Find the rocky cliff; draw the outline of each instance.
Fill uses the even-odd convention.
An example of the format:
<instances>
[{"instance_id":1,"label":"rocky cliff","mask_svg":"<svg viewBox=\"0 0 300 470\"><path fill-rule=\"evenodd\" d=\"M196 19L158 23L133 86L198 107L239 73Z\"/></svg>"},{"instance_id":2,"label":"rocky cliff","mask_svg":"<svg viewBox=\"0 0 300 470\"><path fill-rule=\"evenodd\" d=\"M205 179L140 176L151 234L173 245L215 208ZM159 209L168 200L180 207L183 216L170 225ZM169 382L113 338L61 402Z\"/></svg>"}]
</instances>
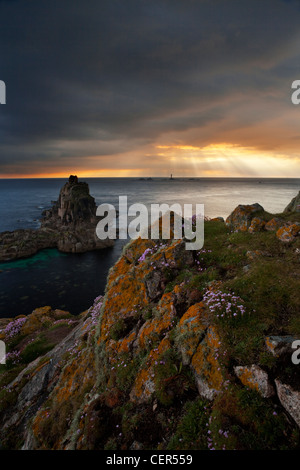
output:
<instances>
[{"instance_id":1,"label":"rocky cliff","mask_svg":"<svg viewBox=\"0 0 300 470\"><path fill-rule=\"evenodd\" d=\"M44 211L41 221L41 227L37 230L29 230L24 229L11 232L4 232L0 233L0 261L8 261L14 259L31 256L41 249L57 247L61 252L83 252L95 250L113 246L113 240L99 240L96 234L96 227L97 223L100 219L96 215L96 206L94 198L90 195L88 183L83 182L79 182L77 176L71 175L65 185L61 188L58 201L54 202L52 206L49 210Z\"/></svg>"},{"instance_id":2,"label":"rocky cliff","mask_svg":"<svg viewBox=\"0 0 300 470\"><path fill-rule=\"evenodd\" d=\"M58 200L53 205L51 209L44 211L41 223L41 227L48 227L54 229L63 229L64 227L75 228L83 224L88 226L97 222L96 209L97 209L94 198L89 194L89 185L85 182L79 182L77 176L71 175L68 182L61 188Z\"/></svg>"},{"instance_id":3,"label":"rocky cliff","mask_svg":"<svg viewBox=\"0 0 300 470\"><path fill-rule=\"evenodd\" d=\"M267 214L260 205L238 206L225 222L219 219L205 221L205 245L201 251L186 251L184 240L134 240L126 246L120 260L111 268L107 281L105 296L95 299L94 305L77 317L45 307L36 310L30 316L2 321L0 338L8 345L7 366L1 366L0 440L3 448L40 449L105 449L109 450L144 449L178 450L183 449L299 449L300 405L299 366L294 341L300 338L299 305L300 258L299 213ZM281 237L285 228L291 237Z\"/></svg>"},{"instance_id":4,"label":"rocky cliff","mask_svg":"<svg viewBox=\"0 0 300 470\"><path fill-rule=\"evenodd\" d=\"M292 200L285 209L284 212L300 212L300 190L298 194L298 195L293 198Z\"/></svg>"}]
</instances>

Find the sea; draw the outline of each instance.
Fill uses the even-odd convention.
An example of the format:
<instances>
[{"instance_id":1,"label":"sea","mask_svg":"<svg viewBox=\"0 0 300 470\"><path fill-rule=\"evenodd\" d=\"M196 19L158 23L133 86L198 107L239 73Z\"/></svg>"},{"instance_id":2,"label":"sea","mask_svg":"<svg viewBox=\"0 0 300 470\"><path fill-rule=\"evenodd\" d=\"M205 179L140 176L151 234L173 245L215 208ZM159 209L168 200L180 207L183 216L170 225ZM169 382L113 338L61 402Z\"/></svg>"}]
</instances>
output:
<instances>
[{"instance_id":1,"label":"sea","mask_svg":"<svg viewBox=\"0 0 300 470\"><path fill-rule=\"evenodd\" d=\"M55 309L62 309L76 315L88 309L96 297L104 294L108 271L119 258L127 241L118 239L113 247L98 251L78 254L61 253L56 249L45 249L28 258L8 262L0 263L0 318L13 318L19 315L28 315L36 308L48 305ZM294 196L300 191L300 178L279 179L237 178L162 178L84 178L97 205L108 203L113 205L118 210L119 196L127 196L128 206L135 203L142 203L150 210L151 204L204 204L205 217L226 217L240 204L260 203L268 213L281 213ZM68 179L51 179L0 179L0 232L11 231L22 228L38 229L43 211L51 207L52 203L58 199L60 189Z\"/></svg>"}]
</instances>

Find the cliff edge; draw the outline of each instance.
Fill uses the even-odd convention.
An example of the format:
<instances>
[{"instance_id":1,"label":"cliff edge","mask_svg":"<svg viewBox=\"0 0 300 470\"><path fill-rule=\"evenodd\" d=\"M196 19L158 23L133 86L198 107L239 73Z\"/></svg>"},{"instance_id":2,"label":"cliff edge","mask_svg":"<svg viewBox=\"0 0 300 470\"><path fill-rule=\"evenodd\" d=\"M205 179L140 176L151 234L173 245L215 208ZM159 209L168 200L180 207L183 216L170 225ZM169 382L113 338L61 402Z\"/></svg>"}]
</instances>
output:
<instances>
[{"instance_id":1,"label":"cliff edge","mask_svg":"<svg viewBox=\"0 0 300 470\"><path fill-rule=\"evenodd\" d=\"M299 355L292 345L300 339L299 308L300 246L299 213L269 214L258 204L238 206L225 222L217 218L205 222L205 244L201 251L186 251L184 240L134 240L125 247L122 256L110 270L104 297L98 297L91 308L76 318L44 306L26 317L2 321L1 339L6 341L11 359L1 370L0 440L3 448L39 449L174 450L189 449L209 450L299 449L300 406ZM61 341L51 345L52 332L63 326ZM283 229L290 233L290 238L281 238ZM40 352L42 345L50 350Z\"/></svg>"}]
</instances>

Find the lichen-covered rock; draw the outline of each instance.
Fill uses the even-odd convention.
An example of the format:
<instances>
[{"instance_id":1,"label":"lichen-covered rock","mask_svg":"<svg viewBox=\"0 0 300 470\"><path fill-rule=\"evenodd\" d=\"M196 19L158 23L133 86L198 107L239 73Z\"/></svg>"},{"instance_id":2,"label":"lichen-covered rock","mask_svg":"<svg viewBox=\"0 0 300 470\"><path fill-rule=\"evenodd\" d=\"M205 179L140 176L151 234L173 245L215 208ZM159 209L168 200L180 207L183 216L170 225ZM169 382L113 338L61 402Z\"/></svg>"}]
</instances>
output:
<instances>
[{"instance_id":1,"label":"lichen-covered rock","mask_svg":"<svg viewBox=\"0 0 300 470\"><path fill-rule=\"evenodd\" d=\"M189 365L196 351L199 344L204 338L207 328L207 326L203 320L204 314L204 304L201 302L191 306L181 318L177 328L176 343L180 351L182 356L182 360L184 365Z\"/></svg>"},{"instance_id":2,"label":"lichen-covered rock","mask_svg":"<svg viewBox=\"0 0 300 470\"><path fill-rule=\"evenodd\" d=\"M88 331L92 322L92 317L87 318L83 316L75 322L73 328L69 328L68 334L64 333L62 340L47 353L41 357L39 356L20 372L15 379L10 382L2 391L2 398L4 392L9 400L9 405L5 411L5 418L0 435L0 442L5 446L9 435L14 432L23 437L24 449L27 445L36 448L43 447L43 438L40 434L42 427L42 423L49 415L45 403L50 394L54 391L55 387L61 378L60 373L65 366L68 353L75 350L79 351L82 346L82 342ZM87 373L82 362L83 369L80 373L80 366L73 367L73 372L78 374L79 381L82 385L85 381L84 373ZM42 320L37 324L31 320L29 315L27 324L31 324L30 330L31 336L36 328L40 331ZM35 311L34 319L37 315L40 319L45 314L50 313L48 306L46 308ZM38 431L35 435L35 427L30 421L34 415L34 421L39 422ZM59 394L63 393L63 387L59 387L55 395L57 400ZM38 411L42 405L46 407L45 409ZM86 356L87 363L93 364ZM59 327L56 331L59 339ZM68 390L70 389L71 381L68 386ZM25 321L23 328L27 325ZM52 445L56 448L56 443Z\"/></svg>"},{"instance_id":3,"label":"lichen-covered rock","mask_svg":"<svg viewBox=\"0 0 300 470\"><path fill-rule=\"evenodd\" d=\"M226 221L226 225L230 227L232 231L247 231L251 225L252 219L265 210L263 208L259 203L255 203L251 205L240 205L227 217Z\"/></svg>"},{"instance_id":4,"label":"lichen-covered rock","mask_svg":"<svg viewBox=\"0 0 300 470\"><path fill-rule=\"evenodd\" d=\"M170 349L171 344L168 338L163 338L159 344L157 348L152 349L149 354L147 362L145 367L141 368L138 373L130 393L130 399L131 401L139 404L148 402L152 398L154 393L156 389L155 380L155 366L158 362L162 354Z\"/></svg>"},{"instance_id":5,"label":"lichen-covered rock","mask_svg":"<svg viewBox=\"0 0 300 470\"><path fill-rule=\"evenodd\" d=\"M268 398L274 395L274 389L269 379L268 374L257 365L254 364L250 366L235 366L234 370L237 376L245 386L258 391L264 398Z\"/></svg>"},{"instance_id":6,"label":"lichen-covered rock","mask_svg":"<svg viewBox=\"0 0 300 470\"><path fill-rule=\"evenodd\" d=\"M57 247L58 239L58 235L54 230L41 229L37 230L29 229L21 229L10 232L7 231L0 233L0 261L8 261L20 258L24 258L32 255L43 249Z\"/></svg>"},{"instance_id":7,"label":"lichen-covered rock","mask_svg":"<svg viewBox=\"0 0 300 470\"><path fill-rule=\"evenodd\" d=\"M284 210L285 213L294 212L300 212L300 190L298 194L298 195L294 197L290 203L288 204Z\"/></svg>"},{"instance_id":8,"label":"lichen-covered rock","mask_svg":"<svg viewBox=\"0 0 300 470\"><path fill-rule=\"evenodd\" d=\"M0 376L0 440L3 448L85 450L116 450L139 449L176 450L216 448L220 449L289 448L297 448L298 398L296 370L291 365L281 374L282 356L280 342L288 343L270 336L264 344L266 328L278 331L277 312L269 307L270 298L265 298L265 293L272 292L273 257L278 245L274 234L229 234L224 224L212 221L206 233L212 237L210 249L193 252L186 250L183 240L134 240L124 247L123 254L109 272L104 297L99 296L89 310L78 317L67 335L61 322L70 321L68 314L46 306L35 310L30 317L21 316L13 320L1 321L0 339L8 340L9 347L31 347L31 340L46 332L48 342L55 337L56 343L29 362L13 364L11 369ZM288 325L288 310L297 310L297 297L295 291L287 306L285 289L279 289L274 303L291 332L297 324L295 314ZM252 264L247 276L242 272L246 255L249 260L266 255L265 246L272 255ZM242 218L248 228L260 209L257 205L253 210L246 210ZM288 249L293 275L297 272L297 262L291 254L293 248L286 245L280 254L280 262ZM253 296L256 288L264 294L263 303ZM245 237L242 248L233 245ZM280 402L272 397L274 393L280 395ZM253 365L234 367L234 364L249 364ZM276 361L268 351L279 357ZM275 377L278 385L272 389ZM295 421L286 419L288 413Z\"/></svg>"},{"instance_id":9,"label":"lichen-covered rock","mask_svg":"<svg viewBox=\"0 0 300 470\"><path fill-rule=\"evenodd\" d=\"M47 227L51 227L56 229L60 226L64 226L77 225L83 222L91 223L96 221L96 209L97 209L94 198L90 195L88 183L83 182L79 182L77 176L70 175L68 182L60 190L58 201L53 204L52 208L44 212L44 217L42 220L42 226Z\"/></svg>"},{"instance_id":10,"label":"lichen-covered rock","mask_svg":"<svg viewBox=\"0 0 300 470\"><path fill-rule=\"evenodd\" d=\"M300 391L293 389L290 385L282 383L279 379L276 379L275 382L279 399L286 411L290 414L300 428Z\"/></svg>"},{"instance_id":11,"label":"lichen-covered rock","mask_svg":"<svg viewBox=\"0 0 300 470\"><path fill-rule=\"evenodd\" d=\"M270 231L276 231L282 226L285 224L284 220L277 217L273 217L272 219L267 222L266 221L265 227L264 225L265 230Z\"/></svg>"},{"instance_id":12,"label":"lichen-covered rock","mask_svg":"<svg viewBox=\"0 0 300 470\"><path fill-rule=\"evenodd\" d=\"M224 377L219 359L219 351L221 347L221 343L220 338L215 328L216 327L209 327L203 340L199 344L195 353L192 358L191 366L195 374L197 387L200 395L209 400L213 399L222 389L224 381Z\"/></svg>"},{"instance_id":13,"label":"lichen-covered rock","mask_svg":"<svg viewBox=\"0 0 300 470\"><path fill-rule=\"evenodd\" d=\"M296 236L298 236L300 232L300 223L290 223L281 227L277 230L276 235L279 240L283 242L290 242L294 240Z\"/></svg>"},{"instance_id":14,"label":"lichen-covered rock","mask_svg":"<svg viewBox=\"0 0 300 470\"><path fill-rule=\"evenodd\" d=\"M291 335L286 335L288 336L270 336L266 337L265 342L267 349L271 352L273 356L278 358L284 356L288 355L291 356L293 352L293 342L299 339Z\"/></svg>"},{"instance_id":15,"label":"lichen-covered rock","mask_svg":"<svg viewBox=\"0 0 300 470\"><path fill-rule=\"evenodd\" d=\"M251 233L258 232L264 229L265 225L265 221L258 217L254 217L251 221L251 223L248 229L249 232Z\"/></svg>"}]
</instances>

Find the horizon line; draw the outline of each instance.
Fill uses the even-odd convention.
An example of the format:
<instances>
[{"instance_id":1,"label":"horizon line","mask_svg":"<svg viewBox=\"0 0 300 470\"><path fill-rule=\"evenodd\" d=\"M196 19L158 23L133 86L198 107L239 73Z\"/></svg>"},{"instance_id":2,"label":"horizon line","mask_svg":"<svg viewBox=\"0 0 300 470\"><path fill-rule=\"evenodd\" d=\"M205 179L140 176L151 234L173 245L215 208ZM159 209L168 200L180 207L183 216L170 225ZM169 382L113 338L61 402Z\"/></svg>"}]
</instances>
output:
<instances>
[{"instance_id":1,"label":"horizon line","mask_svg":"<svg viewBox=\"0 0 300 470\"><path fill-rule=\"evenodd\" d=\"M288 176L173 176L173 174L171 179L170 176L82 176L78 176L78 179L132 179L143 180L151 178L152 179L166 179L170 180L187 179L234 179L255 179L259 180L266 179L300 179L300 177ZM35 179L69 179L70 175L65 177L61 176L20 176L6 177L0 176L0 180Z\"/></svg>"}]
</instances>

